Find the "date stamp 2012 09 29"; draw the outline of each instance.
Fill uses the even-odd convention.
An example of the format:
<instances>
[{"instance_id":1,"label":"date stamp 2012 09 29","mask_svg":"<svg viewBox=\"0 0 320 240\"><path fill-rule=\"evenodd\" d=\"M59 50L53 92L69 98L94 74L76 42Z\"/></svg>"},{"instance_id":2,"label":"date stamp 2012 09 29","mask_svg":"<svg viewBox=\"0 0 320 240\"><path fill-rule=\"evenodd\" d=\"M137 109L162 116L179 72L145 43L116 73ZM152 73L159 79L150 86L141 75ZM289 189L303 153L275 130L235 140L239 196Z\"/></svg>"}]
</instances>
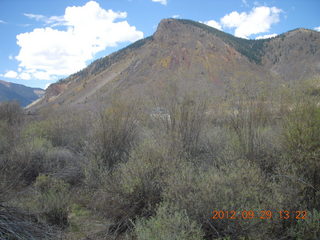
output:
<instances>
[{"instance_id":1,"label":"date stamp 2012 09 29","mask_svg":"<svg viewBox=\"0 0 320 240\"><path fill-rule=\"evenodd\" d=\"M307 219L307 215L308 215L307 211L300 211L302 210L294 211L290 211L284 210L278 211L264 210L260 210L256 211L252 210L234 211L234 210L229 211L217 210L213 210L211 219L245 219L243 220L252 219L260 219L265 220L275 218L283 219L284 220L291 219L302 220Z\"/></svg>"}]
</instances>

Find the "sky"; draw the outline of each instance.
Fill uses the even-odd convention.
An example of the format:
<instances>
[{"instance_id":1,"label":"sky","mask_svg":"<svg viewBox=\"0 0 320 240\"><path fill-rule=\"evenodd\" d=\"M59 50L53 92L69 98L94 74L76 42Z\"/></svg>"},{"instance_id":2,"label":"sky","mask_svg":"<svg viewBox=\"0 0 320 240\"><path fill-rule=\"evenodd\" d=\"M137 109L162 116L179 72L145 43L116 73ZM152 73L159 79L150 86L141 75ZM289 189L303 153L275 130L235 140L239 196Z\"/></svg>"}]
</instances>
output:
<instances>
[{"instance_id":1,"label":"sky","mask_svg":"<svg viewBox=\"0 0 320 240\"><path fill-rule=\"evenodd\" d=\"M298 28L307 28L320 32L320 0L201 0L64 0L0 0L0 79L33 87L45 88L50 84L82 69L95 60L120 49L142 38L152 35L155 31L161 19L172 18L189 19L203 23L242 38L251 39L258 39L270 37Z\"/></svg>"}]
</instances>

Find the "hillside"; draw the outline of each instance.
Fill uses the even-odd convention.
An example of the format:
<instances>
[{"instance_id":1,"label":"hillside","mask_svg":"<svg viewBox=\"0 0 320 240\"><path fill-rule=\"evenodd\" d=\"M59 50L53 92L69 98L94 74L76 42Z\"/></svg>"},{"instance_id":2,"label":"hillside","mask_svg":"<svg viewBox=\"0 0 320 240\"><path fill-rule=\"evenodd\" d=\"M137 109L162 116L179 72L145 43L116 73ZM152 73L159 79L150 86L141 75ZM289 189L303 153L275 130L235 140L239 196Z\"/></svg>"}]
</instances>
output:
<instances>
[{"instance_id":1,"label":"hillside","mask_svg":"<svg viewBox=\"0 0 320 240\"><path fill-rule=\"evenodd\" d=\"M303 29L297 29L268 40L245 40L189 20L164 19L159 25L155 34L94 62L84 69L50 86L43 97L29 105L26 111L15 103L0 104L0 239L63 239L67 240L84 239L100 240L111 239L143 240L284 239L320 239L320 76L319 32Z\"/></svg>"},{"instance_id":2,"label":"hillside","mask_svg":"<svg viewBox=\"0 0 320 240\"><path fill-rule=\"evenodd\" d=\"M6 101L10 101L15 100L19 102L21 106L26 106L44 95L44 90L39 88L33 88L24 86L24 85L12 83L0 80L0 102Z\"/></svg>"},{"instance_id":3,"label":"hillside","mask_svg":"<svg viewBox=\"0 0 320 240\"><path fill-rule=\"evenodd\" d=\"M159 25L154 35L139 41L117 52L96 61L81 71L52 85L48 88L44 97L30 108L35 109L56 104L66 106L89 106L99 99L107 98L114 94L130 94L143 96L174 81L180 91L188 91L188 89L205 89L218 96L223 96L231 84L249 79L261 82L278 84L287 82L291 83L303 79L312 78L320 74L320 33L311 30L297 29L280 35L272 39L260 40L249 40L238 38L203 24L189 20L164 19Z\"/></svg>"}]
</instances>

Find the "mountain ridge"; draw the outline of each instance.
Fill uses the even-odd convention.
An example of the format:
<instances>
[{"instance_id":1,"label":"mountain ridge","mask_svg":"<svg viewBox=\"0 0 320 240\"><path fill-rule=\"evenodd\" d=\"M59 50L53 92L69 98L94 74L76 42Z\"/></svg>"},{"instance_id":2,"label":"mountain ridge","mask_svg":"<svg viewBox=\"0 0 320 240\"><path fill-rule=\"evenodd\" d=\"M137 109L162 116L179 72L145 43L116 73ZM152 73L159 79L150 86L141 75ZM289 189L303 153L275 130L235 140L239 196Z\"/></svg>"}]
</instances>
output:
<instances>
[{"instance_id":1,"label":"mountain ridge","mask_svg":"<svg viewBox=\"0 0 320 240\"><path fill-rule=\"evenodd\" d=\"M36 88L28 87L23 85L0 80L0 102L9 101L14 101L14 100L19 102L21 106L26 106L41 97L42 97L45 91L44 90L40 88Z\"/></svg>"},{"instance_id":2,"label":"mountain ridge","mask_svg":"<svg viewBox=\"0 0 320 240\"><path fill-rule=\"evenodd\" d=\"M118 91L126 92L129 88L133 91L140 92L149 87L161 84L171 78L178 78L182 86L195 87L195 78L200 85L208 85L210 90L225 89L235 77L241 79L244 73L269 81L295 81L300 79L313 77L320 74L320 33L310 30L298 28L269 39L251 40L239 38L206 25L191 20L177 19L165 19L160 22L155 33L151 36L140 40L123 49L95 61L86 68L48 87L44 98L35 105L42 106L55 102L61 104L65 102L81 104L85 104L96 95L106 96ZM291 66L296 66L292 71Z\"/></svg>"}]
</instances>

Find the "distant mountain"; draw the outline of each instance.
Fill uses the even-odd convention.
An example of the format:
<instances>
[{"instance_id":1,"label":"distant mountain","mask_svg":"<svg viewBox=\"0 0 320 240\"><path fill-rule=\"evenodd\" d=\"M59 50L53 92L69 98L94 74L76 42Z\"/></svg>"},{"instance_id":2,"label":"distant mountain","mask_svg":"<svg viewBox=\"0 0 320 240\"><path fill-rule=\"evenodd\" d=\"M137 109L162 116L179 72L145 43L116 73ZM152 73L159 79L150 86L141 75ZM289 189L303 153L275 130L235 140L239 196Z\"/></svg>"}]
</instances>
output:
<instances>
[{"instance_id":1,"label":"distant mountain","mask_svg":"<svg viewBox=\"0 0 320 240\"><path fill-rule=\"evenodd\" d=\"M320 76L320 33L312 30L302 29L293 30L270 39L254 40L241 39L203 24L189 20L169 19L164 19L160 23L155 33L150 37L141 40L121 50L103 58L97 60L81 71L48 87L44 97L30 107L35 110L44 107L78 106L89 107L101 99L105 99L114 94L144 96L152 89L159 89L173 82L182 91L190 91L194 89L205 89L218 96L223 96L233 83L253 79L273 84L275 88L284 83L293 83L306 79Z\"/></svg>"},{"instance_id":2,"label":"distant mountain","mask_svg":"<svg viewBox=\"0 0 320 240\"><path fill-rule=\"evenodd\" d=\"M20 103L21 106L26 106L44 95L45 91L43 89L37 88L26 87L26 86L19 84L12 83L0 80L0 102L6 101L10 101L15 100Z\"/></svg>"}]
</instances>

